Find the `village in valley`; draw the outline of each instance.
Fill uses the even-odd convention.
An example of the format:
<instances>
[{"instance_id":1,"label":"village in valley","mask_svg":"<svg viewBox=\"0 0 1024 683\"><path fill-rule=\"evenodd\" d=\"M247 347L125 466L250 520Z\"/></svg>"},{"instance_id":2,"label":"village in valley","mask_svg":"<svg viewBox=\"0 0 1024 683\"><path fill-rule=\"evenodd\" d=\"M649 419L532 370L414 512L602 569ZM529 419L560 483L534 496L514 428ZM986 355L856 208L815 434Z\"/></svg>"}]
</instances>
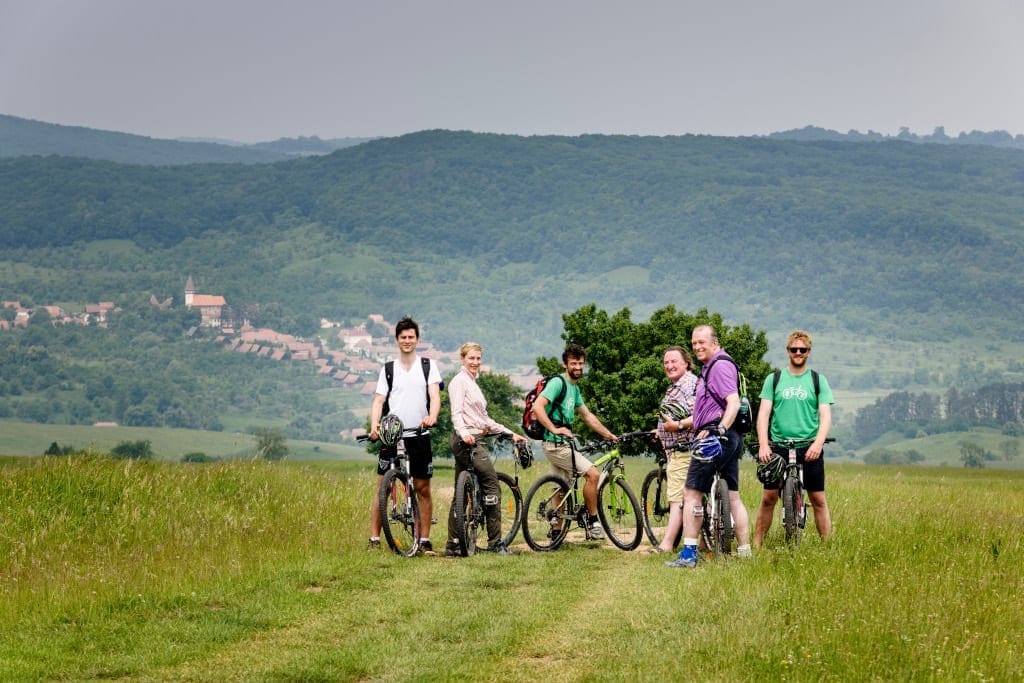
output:
<instances>
[{"instance_id":1,"label":"village in valley","mask_svg":"<svg viewBox=\"0 0 1024 683\"><path fill-rule=\"evenodd\" d=\"M200 314L200 325L187 331L188 336L198 341L210 341L223 347L226 352L250 354L275 362L313 363L317 373L336 382L339 390L361 394L369 408L382 364L399 356L394 337L394 322L385 320L381 314L368 314L364 322L351 327L324 318L320 320L321 334L310 340L266 328L256 328L232 309L223 295L199 293L190 274L185 281L183 302L187 309L197 309ZM7 311L0 319L0 331L28 325L30 319L44 311L53 325L71 324L107 326L109 319L121 310L110 301L86 305L82 312L70 314L59 306L24 307L19 301L3 301L0 311ZM459 350L442 351L428 341L422 340L417 348L417 355L434 360L443 376L447 377L460 367ZM536 368L528 367L505 372L513 384L525 390L534 386L539 378ZM159 300L153 295L148 303L159 308L173 307L174 296ZM365 430L355 429L341 432L342 438L353 439ZM491 367L483 366L483 372L491 372Z\"/></svg>"}]
</instances>

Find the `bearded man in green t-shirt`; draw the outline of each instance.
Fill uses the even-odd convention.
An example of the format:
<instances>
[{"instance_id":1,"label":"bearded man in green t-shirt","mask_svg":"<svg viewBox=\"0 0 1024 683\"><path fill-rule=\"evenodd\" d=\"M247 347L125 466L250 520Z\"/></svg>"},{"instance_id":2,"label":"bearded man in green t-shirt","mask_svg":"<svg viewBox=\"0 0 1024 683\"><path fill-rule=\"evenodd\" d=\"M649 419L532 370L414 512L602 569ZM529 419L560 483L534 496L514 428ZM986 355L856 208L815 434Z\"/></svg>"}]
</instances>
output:
<instances>
[{"instance_id":1,"label":"bearded man in green t-shirt","mask_svg":"<svg viewBox=\"0 0 1024 683\"><path fill-rule=\"evenodd\" d=\"M789 334L786 347L789 360L789 367L766 377L760 396L760 405L757 418L758 462L767 463L774 453L769 441L793 440L811 442L807 446L797 449L797 461L803 465L803 483L813 510L816 527L821 538L826 539L831 535L832 529L829 510L826 498L823 447L831 426L831 406L834 402L832 391L825 377L809 369L807 365L812 345L811 335L802 330L795 330ZM760 547L764 536L770 528L779 496L778 483L764 485L763 496L756 520L753 541L754 547ZM777 448L776 452L786 458L786 450Z\"/></svg>"}]
</instances>

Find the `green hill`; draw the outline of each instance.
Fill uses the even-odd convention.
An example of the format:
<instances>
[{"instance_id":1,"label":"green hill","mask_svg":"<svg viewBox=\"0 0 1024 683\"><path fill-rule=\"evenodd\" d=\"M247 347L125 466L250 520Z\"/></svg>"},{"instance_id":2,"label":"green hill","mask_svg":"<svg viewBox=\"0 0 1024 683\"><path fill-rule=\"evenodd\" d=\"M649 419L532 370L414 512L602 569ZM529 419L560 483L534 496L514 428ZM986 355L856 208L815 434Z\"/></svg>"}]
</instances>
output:
<instances>
[{"instance_id":1,"label":"green hill","mask_svg":"<svg viewBox=\"0 0 1024 683\"><path fill-rule=\"evenodd\" d=\"M391 321L410 313L423 323L425 339L448 349L474 338L502 368L557 351L563 315L591 302L611 312L627 307L639 319L668 304L689 312L706 306L727 320L769 330L777 354L779 333L804 326L828 341L816 357L851 407L868 403L886 389L1020 381L1024 279L1020 275L1024 206L1024 154L1016 150L970 145L930 145L896 141L865 143L692 136L655 138L619 136L527 137L436 130L369 142L325 155L265 164L133 165L55 156L0 159L0 287L3 299L35 304L114 301L136 311L151 298L179 297L185 275L193 274L203 292L223 294L230 304L258 322L284 331L311 335L321 317L355 322L379 312Z\"/></svg>"}]
</instances>

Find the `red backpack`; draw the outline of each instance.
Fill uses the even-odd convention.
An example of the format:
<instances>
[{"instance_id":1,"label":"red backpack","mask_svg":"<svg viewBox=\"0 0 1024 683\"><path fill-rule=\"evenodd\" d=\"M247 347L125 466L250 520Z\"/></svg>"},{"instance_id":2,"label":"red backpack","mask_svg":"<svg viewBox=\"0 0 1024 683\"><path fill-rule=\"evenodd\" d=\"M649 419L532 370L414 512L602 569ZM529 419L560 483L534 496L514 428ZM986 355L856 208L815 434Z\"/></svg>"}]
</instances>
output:
<instances>
[{"instance_id":1,"label":"red backpack","mask_svg":"<svg viewBox=\"0 0 1024 683\"><path fill-rule=\"evenodd\" d=\"M559 408L565 396L567 388L566 380L559 375L555 375L541 378L537 383L536 387L529 391L525 398L525 405L522 420L522 427L525 434L530 438L536 440L542 440L546 430L537 419L533 411L534 403L549 381L555 378L562 378L562 387L556 399L547 405L554 405ZM552 419L556 426L562 426L559 421ZM550 407L547 414L551 414Z\"/></svg>"}]
</instances>

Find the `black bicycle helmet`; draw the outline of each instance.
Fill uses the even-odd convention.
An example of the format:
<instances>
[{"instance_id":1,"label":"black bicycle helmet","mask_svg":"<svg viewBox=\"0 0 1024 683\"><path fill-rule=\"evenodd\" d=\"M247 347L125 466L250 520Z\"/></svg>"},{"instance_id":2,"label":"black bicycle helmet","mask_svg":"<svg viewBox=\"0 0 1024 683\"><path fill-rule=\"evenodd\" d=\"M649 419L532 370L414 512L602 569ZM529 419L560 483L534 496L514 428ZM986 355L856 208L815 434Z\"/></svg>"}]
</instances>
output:
<instances>
[{"instance_id":1,"label":"black bicycle helmet","mask_svg":"<svg viewBox=\"0 0 1024 683\"><path fill-rule=\"evenodd\" d=\"M395 414L387 414L380 419L378 430L378 434L381 444L386 447L394 446L402 435L403 427L401 420Z\"/></svg>"},{"instance_id":2,"label":"black bicycle helmet","mask_svg":"<svg viewBox=\"0 0 1024 683\"><path fill-rule=\"evenodd\" d=\"M756 470L757 479L764 485L769 486L778 484L786 467L786 462L784 458L778 454L773 453L771 459L766 463L758 463Z\"/></svg>"},{"instance_id":3,"label":"black bicycle helmet","mask_svg":"<svg viewBox=\"0 0 1024 683\"><path fill-rule=\"evenodd\" d=\"M534 456L530 443L524 440L525 441L519 441L514 444L514 454L521 468L527 469L533 464Z\"/></svg>"},{"instance_id":4,"label":"black bicycle helmet","mask_svg":"<svg viewBox=\"0 0 1024 683\"><path fill-rule=\"evenodd\" d=\"M674 421L681 421L690 416L691 412L684 404L674 401L662 403L659 409L659 413L663 416Z\"/></svg>"}]
</instances>

